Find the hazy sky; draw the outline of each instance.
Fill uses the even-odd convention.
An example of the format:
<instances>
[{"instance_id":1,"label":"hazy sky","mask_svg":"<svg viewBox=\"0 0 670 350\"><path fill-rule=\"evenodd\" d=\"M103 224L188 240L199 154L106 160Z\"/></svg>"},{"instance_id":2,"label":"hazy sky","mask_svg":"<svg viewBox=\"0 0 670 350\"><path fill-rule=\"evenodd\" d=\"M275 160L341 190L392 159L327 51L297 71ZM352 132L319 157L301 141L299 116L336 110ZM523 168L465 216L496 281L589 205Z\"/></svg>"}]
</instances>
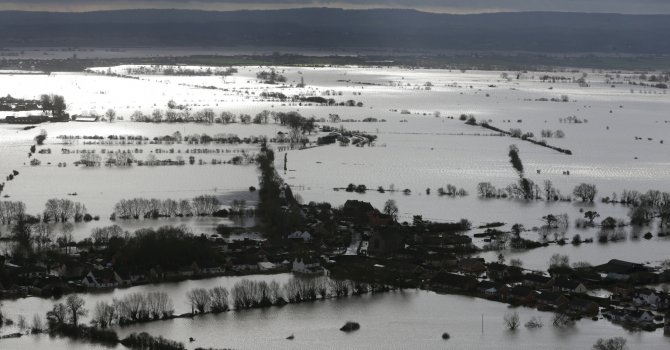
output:
<instances>
[{"instance_id":1,"label":"hazy sky","mask_svg":"<svg viewBox=\"0 0 670 350\"><path fill-rule=\"evenodd\" d=\"M670 14L670 0L0 0L0 10L33 10L56 11L88 11L118 9L149 8L168 8L214 10L265 9L275 9L305 7L329 7L358 9L363 8L409 8L425 11L459 13L495 12L504 11L552 11L597 12L640 14Z\"/></svg>"}]
</instances>

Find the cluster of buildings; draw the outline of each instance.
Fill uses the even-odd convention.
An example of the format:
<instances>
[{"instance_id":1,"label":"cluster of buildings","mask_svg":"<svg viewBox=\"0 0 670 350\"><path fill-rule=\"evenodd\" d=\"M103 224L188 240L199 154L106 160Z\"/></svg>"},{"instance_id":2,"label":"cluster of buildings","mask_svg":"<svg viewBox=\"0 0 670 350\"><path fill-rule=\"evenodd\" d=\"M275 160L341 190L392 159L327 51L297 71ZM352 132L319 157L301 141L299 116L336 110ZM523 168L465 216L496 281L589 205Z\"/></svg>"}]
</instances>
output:
<instances>
[{"instance_id":1,"label":"cluster of buildings","mask_svg":"<svg viewBox=\"0 0 670 350\"><path fill-rule=\"evenodd\" d=\"M569 268L551 269L549 275L495 262L487 263L482 258L463 258L453 263L451 268L438 272L428 283L428 288L438 291L462 293L513 304L534 307L542 311L550 311L562 313L574 318L602 316L610 320L632 328L652 330L663 326L664 317L670 310L670 297L668 293L643 286L649 283L667 281L667 272L657 273L644 265L615 259L601 265L577 270Z\"/></svg>"},{"instance_id":2,"label":"cluster of buildings","mask_svg":"<svg viewBox=\"0 0 670 350\"><path fill-rule=\"evenodd\" d=\"M20 283L0 286L0 295L55 295L73 290L123 287L150 282L188 279L224 275L284 272L313 276L328 274L338 278L398 287L422 288L436 291L463 294L560 313L572 318L601 316L634 328L653 329L663 326L664 314L670 310L670 295L647 286L670 280L670 271L658 272L644 265L615 259L599 266L576 268L561 266L551 268L548 273L528 270L501 262L488 262L475 256L477 251L470 236L462 233L470 228L466 220L456 223L425 223L419 215L410 223L397 223L392 216L381 213L366 202L349 200L341 208L333 209L327 204L312 203L300 206L301 228L284 234L280 242L271 242L259 233L241 232L203 236L222 258L220 265L205 266L194 263L167 271L157 266L145 271L125 271L116 267L110 259L105 260L101 247L88 247L85 254L68 252L68 263L50 264L35 264L29 267L16 266L0 256L0 263L4 271L15 276ZM84 262L79 256L89 257Z\"/></svg>"}]
</instances>

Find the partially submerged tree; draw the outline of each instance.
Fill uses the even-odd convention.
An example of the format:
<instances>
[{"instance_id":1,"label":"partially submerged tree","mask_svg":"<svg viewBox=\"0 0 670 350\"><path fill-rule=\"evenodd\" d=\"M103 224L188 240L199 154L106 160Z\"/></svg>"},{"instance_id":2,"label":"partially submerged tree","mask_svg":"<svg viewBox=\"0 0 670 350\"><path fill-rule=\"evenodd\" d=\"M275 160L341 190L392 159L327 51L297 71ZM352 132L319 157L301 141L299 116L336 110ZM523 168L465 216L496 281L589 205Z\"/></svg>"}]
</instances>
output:
<instances>
[{"instance_id":1,"label":"partially submerged tree","mask_svg":"<svg viewBox=\"0 0 670 350\"><path fill-rule=\"evenodd\" d=\"M190 303L192 311L196 310L200 313L205 313L210 306L211 302L211 295L206 289L202 288L191 289L187 294L187 297Z\"/></svg>"},{"instance_id":2,"label":"partially submerged tree","mask_svg":"<svg viewBox=\"0 0 670 350\"><path fill-rule=\"evenodd\" d=\"M87 315L89 310L85 309L85 302L79 295L73 294L67 297L65 306L67 311L68 318L71 324L76 327L78 324L79 318Z\"/></svg>"},{"instance_id":3,"label":"partially submerged tree","mask_svg":"<svg viewBox=\"0 0 670 350\"><path fill-rule=\"evenodd\" d=\"M598 212L594 211L586 211L584 214L584 218L588 220L589 220L589 224L593 225L594 220L599 217L600 217L600 214Z\"/></svg>"},{"instance_id":4,"label":"partially submerged tree","mask_svg":"<svg viewBox=\"0 0 670 350\"><path fill-rule=\"evenodd\" d=\"M40 132L34 139L38 146L39 145L43 145L43 144L47 137L47 133L46 130L42 129Z\"/></svg>"},{"instance_id":5,"label":"partially submerged tree","mask_svg":"<svg viewBox=\"0 0 670 350\"><path fill-rule=\"evenodd\" d=\"M581 183L574 188L573 193L576 197L580 198L584 202L593 202L593 201L597 193L596 185L592 184Z\"/></svg>"},{"instance_id":6,"label":"partially submerged tree","mask_svg":"<svg viewBox=\"0 0 670 350\"><path fill-rule=\"evenodd\" d=\"M536 196L534 192L534 188L536 187L533 182L525 177L524 168L521 160L519 154L519 148L515 145L510 145L508 154L510 158L510 162L519 177L519 182L517 190L513 192L521 192L520 197L527 199L534 199ZM539 186L537 191L539 193Z\"/></svg>"},{"instance_id":7,"label":"partially submerged tree","mask_svg":"<svg viewBox=\"0 0 670 350\"><path fill-rule=\"evenodd\" d=\"M505 325L508 329L513 331L519 328L520 324L520 319L518 314L515 310L515 312L511 312L504 315L503 320Z\"/></svg>"},{"instance_id":8,"label":"partially submerged tree","mask_svg":"<svg viewBox=\"0 0 670 350\"><path fill-rule=\"evenodd\" d=\"M607 339L600 338L593 346L594 350L628 350L627 344L627 340L622 337L615 337Z\"/></svg>"}]
</instances>

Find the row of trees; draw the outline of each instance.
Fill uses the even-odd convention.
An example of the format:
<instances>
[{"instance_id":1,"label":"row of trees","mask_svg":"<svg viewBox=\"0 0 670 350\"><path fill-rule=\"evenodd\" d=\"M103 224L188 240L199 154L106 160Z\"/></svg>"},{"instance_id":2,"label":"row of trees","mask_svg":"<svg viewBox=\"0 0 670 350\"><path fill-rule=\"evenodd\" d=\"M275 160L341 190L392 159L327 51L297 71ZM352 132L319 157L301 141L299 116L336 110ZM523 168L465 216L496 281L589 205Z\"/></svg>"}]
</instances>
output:
<instances>
[{"instance_id":1,"label":"row of trees","mask_svg":"<svg viewBox=\"0 0 670 350\"><path fill-rule=\"evenodd\" d=\"M620 195L613 193L611 197L605 197L601 200L606 203L620 203L631 207L629 214L631 220L631 224L638 225L644 225L648 224L656 217L660 218L660 226L670 226L670 192L663 192L656 190L650 190L644 193L634 190L623 190Z\"/></svg>"},{"instance_id":2,"label":"row of trees","mask_svg":"<svg viewBox=\"0 0 670 350\"><path fill-rule=\"evenodd\" d=\"M49 199L45 204L45 208L43 213L42 220L38 217L37 222L41 221L45 222L67 222L71 220L75 222L87 221L94 219L88 213L85 205L79 202L75 202L68 199ZM0 201L0 224L6 224L10 225L14 222L25 216L25 203L18 201Z\"/></svg>"},{"instance_id":3,"label":"row of trees","mask_svg":"<svg viewBox=\"0 0 670 350\"><path fill-rule=\"evenodd\" d=\"M166 111L159 109L155 109L151 114L145 114L140 111L136 111L131 114L130 119L131 121L140 122L147 122L160 123L164 122L173 123L191 122L212 124L216 121L217 117L216 113L211 108L207 108L193 113L187 109L177 111L177 110L170 109ZM223 112L218 122L223 122L224 113L229 113L227 112Z\"/></svg>"},{"instance_id":4,"label":"row of trees","mask_svg":"<svg viewBox=\"0 0 670 350\"><path fill-rule=\"evenodd\" d=\"M438 188L437 191L438 195L442 196L444 195L454 197L467 196L468 192L464 189L463 188L457 189L457 187L451 184L447 184L446 189L442 187Z\"/></svg>"},{"instance_id":5,"label":"row of trees","mask_svg":"<svg viewBox=\"0 0 670 350\"><path fill-rule=\"evenodd\" d=\"M10 224L17 219L25 214L25 203L18 201L0 201L0 224Z\"/></svg>"},{"instance_id":6,"label":"row of trees","mask_svg":"<svg viewBox=\"0 0 670 350\"><path fill-rule=\"evenodd\" d=\"M279 73L273 68L269 71L265 70L261 71L256 74L257 79L261 80L263 83L267 84L271 84L282 83L286 82L286 77Z\"/></svg>"},{"instance_id":7,"label":"row of trees","mask_svg":"<svg viewBox=\"0 0 670 350\"><path fill-rule=\"evenodd\" d=\"M548 201L570 200L570 197L563 197L558 189L555 188L550 180L545 180L542 188L531 180L521 176L519 182L511 184L503 188L497 188L489 182L480 182L477 186L477 193L480 197L487 198L507 198L536 199L542 199L544 193L544 199ZM597 187L593 184L580 183L573 190L573 195L584 202L593 202L597 193Z\"/></svg>"},{"instance_id":8,"label":"row of trees","mask_svg":"<svg viewBox=\"0 0 670 350\"><path fill-rule=\"evenodd\" d=\"M634 206L647 206L659 208L670 204L670 192L663 192L656 190L650 190L644 193L634 190L623 190L619 198L619 203ZM612 199L608 198L608 201L617 202L617 195L614 193Z\"/></svg>"},{"instance_id":9,"label":"row of trees","mask_svg":"<svg viewBox=\"0 0 670 350\"><path fill-rule=\"evenodd\" d=\"M171 199L162 200L158 199L137 198L126 200L122 200L115 204L114 211L116 217L123 219L155 218L164 217L203 216L211 215L218 210L220 203L218 199L214 196L208 195L202 195L189 200L183 199L178 201Z\"/></svg>"},{"instance_id":10,"label":"row of trees","mask_svg":"<svg viewBox=\"0 0 670 350\"><path fill-rule=\"evenodd\" d=\"M306 278L293 278L288 280L285 284L281 285L275 281L268 282L244 279L236 283L229 293L225 287L215 287L211 289L198 288L190 290L187 294L187 298L191 306L192 313L220 312L229 311L229 303L237 310L266 307L277 305L283 305L287 303L297 303L332 297L343 297L377 291L379 287L342 280L332 280L326 277Z\"/></svg>"},{"instance_id":11,"label":"row of trees","mask_svg":"<svg viewBox=\"0 0 670 350\"><path fill-rule=\"evenodd\" d=\"M506 328L512 331L517 330L521 325L521 321L518 312L514 311L506 313L503 317L503 322ZM552 319L552 324L554 327L561 328L574 325L575 321L567 314L563 312L555 312ZM525 327L530 329L539 328L543 327L544 324L540 318L533 316L529 321L525 323Z\"/></svg>"},{"instance_id":12,"label":"row of trees","mask_svg":"<svg viewBox=\"0 0 670 350\"><path fill-rule=\"evenodd\" d=\"M93 152L85 152L81 154L80 158L79 163L87 167L96 167L101 165L102 160L101 156Z\"/></svg>"},{"instance_id":13,"label":"row of trees","mask_svg":"<svg viewBox=\"0 0 670 350\"><path fill-rule=\"evenodd\" d=\"M166 319L172 316L174 309L171 298L164 292L151 292L147 293L131 293L120 299L114 299L110 304L100 300L93 309L92 324L100 328L106 328L115 325L120 325L145 321ZM65 299L65 303L56 303L46 315L51 330L69 326L75 328L79 327L79 320L89 314L85 301L79 295L71 294Z\"/></svg>"},{"instance_id":14,"label":"row of trees","mask_svg":"<svg viewBox=\"0 0 670 350\"><path fill-rule=\"evenodd\" d=\"M100 301L94 306L92 323L98 327L103 328L115 325L121 325L145 321L165 319L172 317L174 310L173 303L170 297L164 292L157 292L139 293L132 293L119 300L115 299L110 303Z\"/></svg>"},{"instance_id":15,"label":"row of trees","mask_svg":"<svg viewBox=\"0 0 670 350\"><path fill-rule=\"evenodd\" d=\"M277 172L274 166L275 155L273 150L264 141L257 156L256 161L259 173L259 200L257 208L257 212L268 236L272 240L281 240L287 232L292 232L301 220L298 213L291 210L287 212L282 207L294 200L290 188L284 182Z\"/></svg>"},{"instance_id":16,"label":"row of trees","mask_svg":"<svg viewBox=\"0 0 670 350\"><path fill-rule=\"evenodd\" d=\"M304 279L292 278L281 287L276 281L269 282L244 279L236 283L229 293L226 288L219 286L210 289L196 288L189 291L186 296L193 313L224 312L229 310L229 301L238 310L309 301L331 297L343 297L375 291L380 288L348 281L331 280L326 277ZM172 318L174 311L173 300L164 292L156 291L145 293L131 293L120 299L114 299L110 302L100 301L94 306L91 323L100 328ZM89 311L85 306L85 302L79 295L73 294L67 297L64 303L55 303L47 315L51 329L67 325L78 328L80 319L88 315Z\"/></svg>"},{"instance_id":17,"label":"row of trees","mask_svg":"<svg viewBox=\"0 0 670 350\"><path fill-rule=\"evenodd\" d=\"M52 221L57 222L66 222L71 219L75 222L82 222L88 213L85 205L79 202L75 202L68 199L49 199L45 204L45 208L43 214L43 221L46 222Z\"/></svg>"},{"instance_id":18,"label":"row of trees","mask_svg":"<svg viewBox=\"0 0 670 350\"><path fill-rule=\"evenodd\" d=\"M565 134L561 129L554 131L550 129L543 129L541 132L541 136L545 138L553 138L551 137L561 138L565 137Z\"/></svg>"}]
</instances>

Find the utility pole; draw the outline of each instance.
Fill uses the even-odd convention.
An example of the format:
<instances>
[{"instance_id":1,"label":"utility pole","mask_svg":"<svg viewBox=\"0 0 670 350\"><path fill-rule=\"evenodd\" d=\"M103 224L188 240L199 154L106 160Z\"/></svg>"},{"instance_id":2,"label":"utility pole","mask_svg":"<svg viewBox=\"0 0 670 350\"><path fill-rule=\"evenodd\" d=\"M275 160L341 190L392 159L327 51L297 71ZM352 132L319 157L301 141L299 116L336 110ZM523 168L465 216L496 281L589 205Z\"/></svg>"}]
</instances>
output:
<instances>
[{"instance_id":1,"label":"utility pole","mask_svg":"<svg viewBox=\"0 0 670 350\"><path fill-rule=\"evenodd\" d=\"M481 325L481 329L483 335L484 332L484 321L483 314L482 312Z\"/></svg>"}]
</instances>

